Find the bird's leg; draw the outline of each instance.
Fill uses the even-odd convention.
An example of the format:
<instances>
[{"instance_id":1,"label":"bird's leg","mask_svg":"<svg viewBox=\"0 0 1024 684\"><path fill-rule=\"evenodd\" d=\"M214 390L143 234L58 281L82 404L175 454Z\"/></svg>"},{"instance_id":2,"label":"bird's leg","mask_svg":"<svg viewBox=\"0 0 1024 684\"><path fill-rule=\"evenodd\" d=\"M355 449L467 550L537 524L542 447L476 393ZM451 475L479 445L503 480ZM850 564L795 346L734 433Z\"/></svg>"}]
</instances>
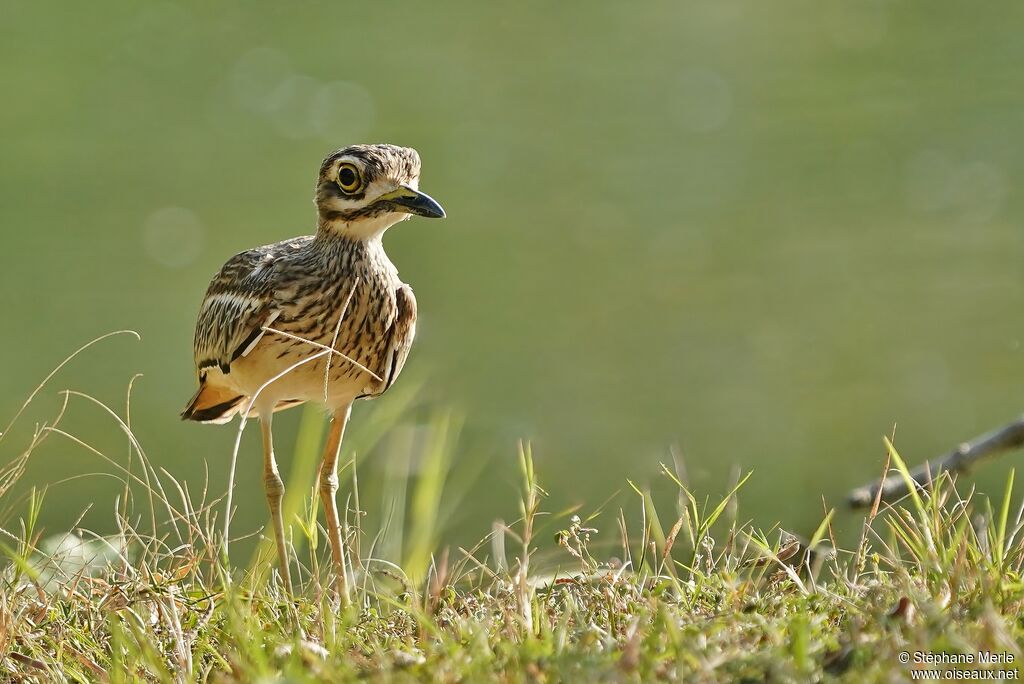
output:
<instances>
[{"instance_id":1,"label":"bird's leg","mask_svg":"<svg viewBox=\"0 0 1024 684\"><path fill-rule=\"evenodd\" d=\"M282 578L290 595L293 592L290 576L289 565L281 506L284 493L284 484L280 476L274 454L271 425L272 421L272 412L261 416L261 422L264 450L264 481L267 499L273 523Z\"/></svg>"},{"instance_id":2,"label":"bird's leg","mask_svg":"<svg viewBox=\"0 0 1024 684\"><path fill-rule=\"evenodd\" d=\"M346 566L346 554L342 538L336 499L336 493L339 485L338 472L338 462L341 443L351 408L350 404L336 410L333 415L327 441L319 471L319 479L320 495L324 510L328 537L331 545L337 593L342 606L347 608L351 601Z\"/></svg>"}]
</instances>

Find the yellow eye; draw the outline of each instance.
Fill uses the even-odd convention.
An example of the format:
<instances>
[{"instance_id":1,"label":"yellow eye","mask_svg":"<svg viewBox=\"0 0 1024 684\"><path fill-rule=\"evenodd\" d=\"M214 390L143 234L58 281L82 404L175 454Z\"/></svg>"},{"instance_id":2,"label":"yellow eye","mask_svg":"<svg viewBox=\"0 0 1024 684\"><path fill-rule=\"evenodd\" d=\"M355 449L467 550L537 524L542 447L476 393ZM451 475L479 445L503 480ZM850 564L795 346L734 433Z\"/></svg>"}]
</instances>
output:
<instances>
[{"instance_id":1,"label":"yellow eye","mask_svg":"<svg viewBox=\"0 0 1024 684\"><path fill-rule=\"evenodd\" d=\"M347 194L352 194L358 191L361 186L361 178L358 168L352 164L348 163L344 163L339 166L337 183L341 190Z\"/></svg>"}]
</instances>

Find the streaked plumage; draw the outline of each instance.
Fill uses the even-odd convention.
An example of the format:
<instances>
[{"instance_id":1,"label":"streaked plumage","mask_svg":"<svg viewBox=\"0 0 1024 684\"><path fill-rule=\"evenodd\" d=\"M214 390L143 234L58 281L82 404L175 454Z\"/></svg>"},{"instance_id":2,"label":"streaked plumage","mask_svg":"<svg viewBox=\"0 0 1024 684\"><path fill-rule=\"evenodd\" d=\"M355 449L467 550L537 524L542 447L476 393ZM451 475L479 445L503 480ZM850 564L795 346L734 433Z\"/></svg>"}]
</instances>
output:
<instances>
[{"instance_id":1,"label":"streaked plumage","mask_svg":"<svg viewBox=\"0 0 1024 684\"><path fill-rule=\"evenodd\" d=\"M184 419L215 423L228 421L241 410L258 415L264 425L266 485L286 582L289 578L278 503L283 489L273 456L270 426L272 412L308 401L323 404L334 414L333 424L321 474L321 495L331 494L325 505L336 563L343 554L337 534L337 514L332 515L337 451L352 402L357 398L378 396L391 386L403 368L415 335L416 301L411 288L402 282L383 248L382 235L387 228L412 214L443 218L441 206L417 190L420 162L415 150L388 145L357 145L334 152L322 162L315 197L319 217L317 235L299 237L241 252L227 261L211 282L200 309L194 337L194 356L200 388L182 414ZM339 593L346 590L340 572Z\"/></svg>"},{"instance_id":2,"label":"streaked plumage","mask_svg":"<svg viewBox=\"0 0 1024 684\"><path fill-rule=\"evenodd\" d=\"M195 358L201 384L236 393L216 405L193 411L192 420L227 421L266 381L322 349L302 340L333 348L346 356L325 355L301 366L262 391L255 404L272 401L274 410L307 401L317 401L331 408L361 396L376 396L385 391L399 374L410 349L415 331L416 303L411 288L400 281L398 273L386 255L380 240L356 240L324 235L296 238L240 253L228 261L212 282L200 311L194 342ZM330 363L330 371L325 394L325 371ZM295 337L268 332L267 327Z\"/></svg>"}]
</instances>

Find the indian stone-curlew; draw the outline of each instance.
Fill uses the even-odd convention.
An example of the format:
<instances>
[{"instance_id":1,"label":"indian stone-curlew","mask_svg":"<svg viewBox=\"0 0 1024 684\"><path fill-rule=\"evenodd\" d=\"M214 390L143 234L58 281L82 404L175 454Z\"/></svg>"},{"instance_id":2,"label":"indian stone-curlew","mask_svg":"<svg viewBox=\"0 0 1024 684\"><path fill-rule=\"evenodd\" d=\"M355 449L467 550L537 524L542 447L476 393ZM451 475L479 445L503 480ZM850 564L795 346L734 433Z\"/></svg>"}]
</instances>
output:
<instances>
[{"instance_id":1,"label":"indian stone-curlew","mask_svg":"<svg viewBox=\"0 0 1024 684\"><path fill-rule=\"evenodd\" d=\"M290 591L291 583L281 507L284 488L275 460L271 428L273 412L305 402L321 403L333 414L319 472L319 486L332 553L337 592L343 604L350 601L345 556L336 502L338 457L345 426L355 399L378 396L390 387L402 370L415 334L416 302L410 287L401 281L381 242L384 231L413 214L437 219L446 216L439 203L418 190L420 158L414 149L383 145L353 145L329 154L320 167L315 196L318 218L317 235L303 236L241 252L227 261L211 282L201 306L194 337L194 353L200 388L181 415L183 419L216 423L228 422L239 411L260 417L264 449L264 478L283 578Z\"/></svg>"}]
</instances>

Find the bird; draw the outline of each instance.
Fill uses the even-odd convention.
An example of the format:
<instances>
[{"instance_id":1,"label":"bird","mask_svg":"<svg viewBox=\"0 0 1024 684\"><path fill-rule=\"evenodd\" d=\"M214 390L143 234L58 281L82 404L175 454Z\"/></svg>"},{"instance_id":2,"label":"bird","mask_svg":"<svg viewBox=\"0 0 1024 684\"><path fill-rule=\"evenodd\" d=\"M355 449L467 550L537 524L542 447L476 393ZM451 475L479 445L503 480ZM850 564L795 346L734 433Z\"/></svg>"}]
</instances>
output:
<instances>
[{"instance_id":1,"label":"bird","mask_svg":"<svg viewBox=\"0 0 1024 684\"><path fill-rule=\"evenodd\" d=\"M314 197L317 214L316 233L242 251L226 261L210 283L200 306L193 341L194 361L199 387L180 416L184 420L218 424L228 422L237 414L258 417L262 430L264 487L274 531L282 580L290 595L293 591L281 507L284 491L273 447L272 422L275 412L308 402L325 407L330 416L330 426L317 477L332 556L335 590L344 606L351 602L336 498L340 449L354 400L377 398L395 383L404 366L416 333L417 304L411 287L401 280L381 241L389 227L412 217L445 218L445 211L438 202L418 189L421 161L415 149L388 144L357 144L330 152L320 164Z\"/></svg>"}]
</instances>

